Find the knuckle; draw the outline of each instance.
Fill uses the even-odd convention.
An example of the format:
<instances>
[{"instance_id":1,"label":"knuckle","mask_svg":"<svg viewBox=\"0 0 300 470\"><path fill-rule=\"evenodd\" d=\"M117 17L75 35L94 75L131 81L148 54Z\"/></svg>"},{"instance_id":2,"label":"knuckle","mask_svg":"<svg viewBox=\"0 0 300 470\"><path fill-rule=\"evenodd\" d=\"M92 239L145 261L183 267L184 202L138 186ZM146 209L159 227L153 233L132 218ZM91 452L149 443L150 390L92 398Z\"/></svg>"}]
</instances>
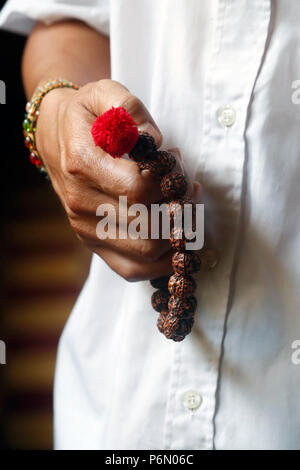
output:
<instances>
[{"instance_id":1,"label":"knuckle","mask_svg":"<svg viewBox=\"0 0 300 470\"><path fill-rule=\"evenodd\" d=\"M72 214L68 215L69 222L71 227L76 234L77 235L81 237L85 236L84 235L82 230L80 226L79 225L78 221L74 216L74 214L70 213Z\"/></svg>"},{"instance_id":2,"label":"knuckle","mask_svg":"<svg viewBox=\"0 0 300 470\"><path fill-rule=\"evenodd\" d=\"M145 204L146 206L147 200L147 192L145 186L135 179L129 187L128 185L127 193L128 201L129 201L133 204L138 203Z\"/></svg>"},{"instance_id":3,"label":"knuckle","mask_svg":"<svg viewBox=\"0 0 300 470\"><path fill-rule=\"evenodd\" d=\"M80 213L82 210L82 202L81 198L76 192L72 191L73 192L68 192L65 197L65 198L67 209L68 216L72 219L74 214Z\"/></svg>"},{"instance_id":4,"label":"knuckle","mask_svg":"<svg viewBox=\"0 0 300 470\"><path fill-rule=\"evenodd\" d=\"M91 108L95 110L98 108L99 100L99 96L105 96L105 95L107 91L107 86L106 79L103 79L91 84L86 89L88 96L88 101L90 102Z\"/></svg>"},{"instance_id":5,"label":"knuckle","mask_svg":"<svg viewBox=\"0 0 300 470\"><path fill-rule=\"evenodd\" d=\"M99 80L96 82L90 84L92 85L90 89L93 91L96 89L98 91L103 93L108 91L107 90L111 85L113 81L110 79L104 78Z\"/></svg>"},{"instance_id":6,"label":"knuckle","mask_svg":"<svg viewBox=\"0 0 300 470\"><path fill-rule=\"evenodd\" d=\"M63 174L67 176L83 176L83 160L80 156L82 148L81 150L78 146L74 144L70 144L62 154L61 157L61 166Z\"/></svg>"},{"instance_id":7,"label":"knuckle","mask_svg":"<svg viewBox=\"0 0 300 470\"><path fill-rule=\"evenodd\" d=\"M76 176L79 172L78 164L77 163L77 159L69 153L67 157L66 158L62 158L62 164L61 162L62 170L63 174L68 175Z\"/></svg>"},{"instance_id":8,"label":"knuckle","mask_svg":"<svg viewBox=\"0 0 300 470\"><path fill-rule=\"evenodd\" d=\"M83 237L84 238L82 233L79 233L79 229L77 223L72 220L69 217L69 220L70 226L77 238L81 241L83 241Z\"/></svg>"},{"instance_id":9,"label":"knuckle","mask_svg":"<svg viewBox=\"0 0 300 470\"><path fill-rule=\"evenodd\" d=\"M84 87L84 90L93 109L99 109L99 97L103 97L111 95L113 91L120 87L120 83L114 80L104 78L99 80L95 82L92 82ZM126 88L122 86L122 93L127 96L129 93ZM103 104L106 103L104 99ZM120 106L122 104L115 104ZM120 93L120 90L117 91Z\"/></svg>"},{"instance_id":10,"label":"knuckle","mask_svg":"<svg viewBox=\"0 0 300 470\"><path fill-rule=\"evenodd\" d=\"M144 107L144 106L141 100L134 95L130 94L128 94L122 101L120 105L121 106L125 108L129 113L130 114L135 117L139 116L142 111L143 113Z\"/></svg>"}]
</instances>

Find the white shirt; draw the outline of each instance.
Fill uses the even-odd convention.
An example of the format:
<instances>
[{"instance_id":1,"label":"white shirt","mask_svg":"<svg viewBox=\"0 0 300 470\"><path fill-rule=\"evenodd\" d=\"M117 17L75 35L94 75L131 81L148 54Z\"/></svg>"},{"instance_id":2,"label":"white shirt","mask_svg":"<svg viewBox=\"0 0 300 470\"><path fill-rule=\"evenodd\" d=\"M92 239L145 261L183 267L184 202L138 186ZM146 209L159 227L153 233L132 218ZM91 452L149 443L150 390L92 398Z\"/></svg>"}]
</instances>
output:
<instances>
[{"instance_id":1,"label":"white shirt","mask_svg":"<svg viewBox=\"0 0 300 470\"><path fill-rule=\"evenodd\" d=\"M61 449L300 449L300 342L300 192L300 109L295 79L300 79L300 2L296 0L114 0L110 2L103 0L10 0L0 16L1 25L7 29L28 33L37 18L49 22L73 16L81 19L100 31L110 32L112 77L125 85L146 104L163 133L165 147L179 146L191 174L204 184L206 245L219 251L219 264L212 270L202 270L197 277L198 304L193 331L182 343L175 343L166 339L156 328L156 315L150 304L152 289L148 282L128 283L111 271L101 259L94 256L89 277L65 328L59 346L55 385L55 447Z\"/></svg>"}]
</instances>

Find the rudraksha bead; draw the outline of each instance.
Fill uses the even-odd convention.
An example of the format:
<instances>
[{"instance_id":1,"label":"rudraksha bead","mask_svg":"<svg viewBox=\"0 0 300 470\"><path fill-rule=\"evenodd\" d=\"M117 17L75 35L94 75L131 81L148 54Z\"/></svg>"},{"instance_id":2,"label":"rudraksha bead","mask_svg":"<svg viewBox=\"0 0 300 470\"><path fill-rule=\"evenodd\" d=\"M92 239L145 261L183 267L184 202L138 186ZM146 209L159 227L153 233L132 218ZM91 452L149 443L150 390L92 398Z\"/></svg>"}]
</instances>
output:
<instances>
[{"instance_id":1,"label":"rudraksha bead","mask_svg":"<svg viewBox=\"0 0 300 470\"><path fill-rule=\"evenodd\" d=\"M168 287L169 277L171 276L165 276L150 280L151 286L157 289L161 289L167 291L168 293Z\"/></svg>"},{"instance_id":2,"label":"rudraksha bead","mask_svg":"<svg viewBox=\"0 0 300 470\"><path fill-rule=\"evenodd\" d=\"M157 290L152 294L151 301L153 309L157 311L157 312L161 312L163 309L167 309L168 307L169 295L166 291L162 290Z\"/></svg>"},{"instance_id":3,"label":"rudraksha bead","mask_svg":"<svg viewBox=\"0 0 300 470\"><path fill-rule=\"evenodd\" d=\"M192 327L194 323L194 318L193 316L188 318L182 319L180 319L178 327L176 331L176 335L180 336L184 336L188 335L191 331Z\"/></svg>"},{"instance_id":4,"label":"rudraksha bead","mask_svg":"<svg viewBox=\"0 0 300 470\"><path fill-rule=\"evenodd\" d=\"M158 330L162 333L164 333L164 326L165 320L168 314L168 311L166 310L162 310L164 311L161 311L158 317L157 322L157 326Z\"/></svg>"},{"instance_id":5,"label":"rudraksha bead","mask_svg":"<svg viewBox=\"0 0 300 470\"><path fill-rule=\"evenodd\" d=\"M190 276L183 276L176 273L170 277L168 285L169 292L171 295L175 295L177 297L181 298L181 299L191 294L195 291L196 285L194 279Z\"/></svg>"},{"instance_id":6,"label":"rudraksha bead","mask_svg":"<svg viewBox=\"0 0 300 470\"><path fill-rule=\"evenodd\" d=\"M196 298L192 295L181 299L173 295L172 295L169 300L168 305L168 309L169 313L175 316L182 318L188 318L194 315L196 309L197 303L197 302Z\"/></svg>"},{"instance_id":7,"label":"rudraksha bead","mask_svg":"<svg viewBox=\"0 0 300 470\"><path fill-rule=\"evenodd\" d=\"M173 173L166 175L162 178L160 186L163 196L168 200L172 199L176 199L182 197L186 193L187 189L187 182L185 176L177 172L173 172Z\"/></svg>"},{"instance_id":8,"label":"rudraksha bead","mask_svg":"<svg viewBox=\"0 0 300 470\"><path fill-rule=\"evenodd\" d=\"M172 264L174 272L183 275L195 273L199 271L201 266L201 260L199 252L195 251L191 251L186 253L180 252L175 252L172 258Z\"/></svg>"},{"instance_id":9,"label":"rudraksha bead","mask_svg":"<svg viewBox=\"0 0 300 470\"><path fill-rule=\"evenodd\" d=\"M172 339L175 334L179 326L180 321L178 317L175 317L169 314L168 314L165 319L164 323L163 332L167 339Z\"/></svg>"},{"instance_id":10,"label":"rudraksha bead","mask_svg":"<svg viewBox=\"0 0 300 470\"><path fill-rule=\"evenodd\" d=\"M168 152L164 151L156 151L156 157L150 160L143 160L138 163L140 170L148 170L152 175L160 178L172 171L176 164L176 159L174 155Z\"/></svg>"},{"instance_id":11,"label":"rudraksha bead","mask_svg":"<svg viewBox=\"0 0 300 470\"><path fill-rule=\"evenodd\" d=\"M175 226L174 225L174 221L176 225L180 224L183 226L183 222L185 213L185 209L187 209L187 205L191 205L192 207L192 220L193 224L192 225L194 226L195 219L196 213L196 208L195 204L191 199L187 198L183 198L175 200L169 202L167 206L167 212L170 218L171 227Z\"/></svg>"},{"instance_id":12,"label":"rudraksha bead","mask_svg":"<svg viewBox=\"0 0 300 470\"><path fill-rule=\"evenodd\" d=\"M164 321L163 328L163 333L167 339L171 339L175 341L182 341L186 335L190 333L194 322L194 317L178 319L178 317L174 317L169 313L166 317Z\"/></svg>"},{"instance_id":13,"label":"rudraksha bead","mask_svg":"<svg viewBox=\"0 0 300 470\"><path fill-rule=\"evenodd\" d=\"M146 132L140 132L139 135L137 142L134 147L131 151L129 157L130 155L130 158L137 162L142 162L140 161L145 160L155 158L154 152L156 152L157 147L154 139L153 136Z\"/></svg>"},{"instance_id":14,"label":"rudraksha bead","mask_svg":"<svg viewBox=\"0 0 300 470\"><path fill-rule=\"evenodd\" d=\"M175 227L170 229L170 241L172 249L179 252L185 252L186 250L186 244L189 242L193 242L196 236L192 237L193 233L191 232L190 234L185 232L182 228L178 227L179 228Z\"/></svg>"},{"instance_id":15,"label":"rudraksha bead","mask_svg":"<svg viewBox=\"0 0 300 470\"><path fill-rule=\"evenodd\" d=\"M186 240L185 238L183 229L179 228L171 228L170 233L170 241L172 249L177 251L180 252L185 252L186 246Z\"/></svg>"}]
</instances>

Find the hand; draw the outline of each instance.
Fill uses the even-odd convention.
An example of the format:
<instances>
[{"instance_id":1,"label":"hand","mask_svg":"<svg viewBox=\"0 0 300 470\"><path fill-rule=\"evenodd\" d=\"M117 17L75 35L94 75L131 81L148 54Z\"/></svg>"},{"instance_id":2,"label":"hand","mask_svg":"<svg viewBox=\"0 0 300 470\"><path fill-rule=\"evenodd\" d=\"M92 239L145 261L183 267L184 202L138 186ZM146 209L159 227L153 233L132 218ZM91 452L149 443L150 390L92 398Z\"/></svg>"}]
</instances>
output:
<instances>
[{"instance_id":1,"label":"hand","mask_svg":"<svg viewBox=\"0 0 300 470\"><path fill-rule=\"evenodd\" d=\"M159 183L148 171L141 172L135 162L123 158L115 160L94 144L90 131L95 118L114 106L122 106L126 108L137 124L139 128L152 134L158 147L162 146L162 135L144 105L123 86L117 82L106 79L85 85L77 91L70 89L59 89L51 91L42 101L36 132L37 148L47 168L52 184L64 207L70 223L78 238L90 249L97 254L116 272L128 281L144 280L166 275L172 272L170 242L166 240L99 239L96 234L96 226L100 219L96 215L96 209L101 204L111 204L115 209L118 221L119 196L127 196L128 204L142 203L148 206L162 199ZM199 183L189 183L188 194L199 202Z\"/></svg>"}]
</instances>

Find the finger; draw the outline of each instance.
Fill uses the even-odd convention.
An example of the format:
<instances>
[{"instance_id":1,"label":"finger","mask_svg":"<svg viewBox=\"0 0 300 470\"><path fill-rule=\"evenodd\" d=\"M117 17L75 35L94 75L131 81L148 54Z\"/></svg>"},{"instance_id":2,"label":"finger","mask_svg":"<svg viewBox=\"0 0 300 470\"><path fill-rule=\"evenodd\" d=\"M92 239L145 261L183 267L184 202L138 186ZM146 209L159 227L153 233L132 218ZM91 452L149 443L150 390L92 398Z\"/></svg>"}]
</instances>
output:
<instances>
[{"instance_id":1,"label":"finger","mask_svg":"<svg viewBox=\"0 0 300 470\"><path fill-rule=\"evenodd\" d=\"M84 115L82 116L85 120L85 124L81 129L80 140L68 147L64 152L66 161L65 166L68 173L76 182L80 178L90 182L90 185L96 188L100 191L117 199L120 196L127 196L130 203L140 202L148 205L155 202L161 198L161 193L159 183L152 178L150 174L142 174L135 162L122 158L113 158L98 147L95 147L90 131L92 123L91 116L88 111L83 110ZM76 123L70 124L70 132L74 134L76 131Z\"/></svg>"},{"instance_id":2,"label":"finger","mask_svg":"<svg viewBox=\"0 0 300 470\"><path fill-rule=\"evenodd\" d=\"M167 150L169 152L173 154L176 158L176 169L181 171L180 172L183 174L185 173L184 170L182 162L182 156L179 148L178 147L174 147Z\"/></svg>"},{"instance_id":3,"label":"finger","mask_svg":"<svg viewBox=\"0 0 300 470\"><path fill-rule=\"evenodd\" d=\"M118 82L113 80L106 79L86 85L87 95L85 104L96 117L102 114L113 106L115 107L122 106L128 111L140 130L149 132L154 138L158 147L160 147L162 143L162 137L161 133L149 112L140 100L129 92L129 90Z\"/></svg>"},{"instance_id":4,"label":"finger","mask_svg":"<svg viewBox=\"0 0 300 470\"><path fill-rule=\"evenodd\" d=\"M193 187L191 195L191 199L197 204L201 202L203 193L203 189L201 184L197 181L193 181L192 186L193 184Z\"/></svg>"},{"instance_id":5,"label":"finger","mask_svg":"<svg viewBox=\"0 0 300 470\"><path fill-rule=\"evenodd\" d=\"M85 216L91 217L91 221L96 216L98 221L105 217L109 224L113 224L126 226L138 217L141 227L150 234L152 224L155 228L157 224L155 220L151 225L151 208L144 205L139 205L135 207L131 206L126 199L116 199L100 191L94 187L88 187L85 183L77 182L68 186L68 190L62 199L63 204L70 218L81 220L80 219Z\"/></svg>"},{"instance_id":6,"label":"finger","mask_svg":"<svg viewBox=\"0 0 300 470\"><path fill-rule=\"evenodd\" d=\"M168 275L172 274L172 257L173 253L171 250L158 260L151 263L145 263L136 261L128 258L106 247L95 250L91 247L92 250L98 255L118 274L128 281L132 282L153 279L157 277Z\"/></svg>"},{"instance_id":7,"label":"finger","mask_svg":"<svg viewBox=\"0 0 300 470\"><path fill-rule=\"evenodd\" d=\"M69 124L69 134L73 136L62 151L62 155L65 171L77 181L79 177L88 181L102 192L115 197L127 195L130 202L141 202L147 205L157 201L161 198L161 194L159 182L154 179L150 174L142 174L139 169L136 163L130 160L122 158L118 158L114 159L100 148L95 146L90 130L94 120L93 115L81 104L76 107L76 111L72 120Z\"/></svg>"},{"instance_id":8,"label":"finger","mask_svg":"<svg viewBox=\"0 0 300 470\"><path fill-rule=\"evenodd\" d=\"M146 262L146 263L156 261L167 252L171 249L169 239L134 238L135 232L128 233L127 227L117 227L114 218L110 220L108 216L102 224L96 216L76 216L76 214L69 219L71 226L80 240L87 244L94 245L95 248L106 247L116 251L120 254L135 260Z\"/></svg>"},{"instance_id":9,"label":"finger","mask_svg":"<svg viewBox=\"0 0 300 470\"><path fill-rule=\"evenodd\" d=\"M177 156L177 168L180 168L181 172L185 175L186 178L188 183L188 187L186 195L192 199L195 203L200 203L201 199L202 199L203 191L202 185L197 181L190 178L185 168L184 161L182 158L181 152L178 147L174 148L172 148L167 150Z\"/></svg>"},{"instance_id":10,"label":"finger","mask_svg":"<svg viewBox=\"0 0 300 470\"><path fill-rule=\"evenodd\" d=\"M173 148L166 150L171 153L175 156L176 160L176 165L175 170L180 173L184 175L187 182L187 189L185 195L185 197L192 197L192 195L194 190L192 181L185 169L185 168L181 153L178 147Z\"/></svg>"}]
</instances>

